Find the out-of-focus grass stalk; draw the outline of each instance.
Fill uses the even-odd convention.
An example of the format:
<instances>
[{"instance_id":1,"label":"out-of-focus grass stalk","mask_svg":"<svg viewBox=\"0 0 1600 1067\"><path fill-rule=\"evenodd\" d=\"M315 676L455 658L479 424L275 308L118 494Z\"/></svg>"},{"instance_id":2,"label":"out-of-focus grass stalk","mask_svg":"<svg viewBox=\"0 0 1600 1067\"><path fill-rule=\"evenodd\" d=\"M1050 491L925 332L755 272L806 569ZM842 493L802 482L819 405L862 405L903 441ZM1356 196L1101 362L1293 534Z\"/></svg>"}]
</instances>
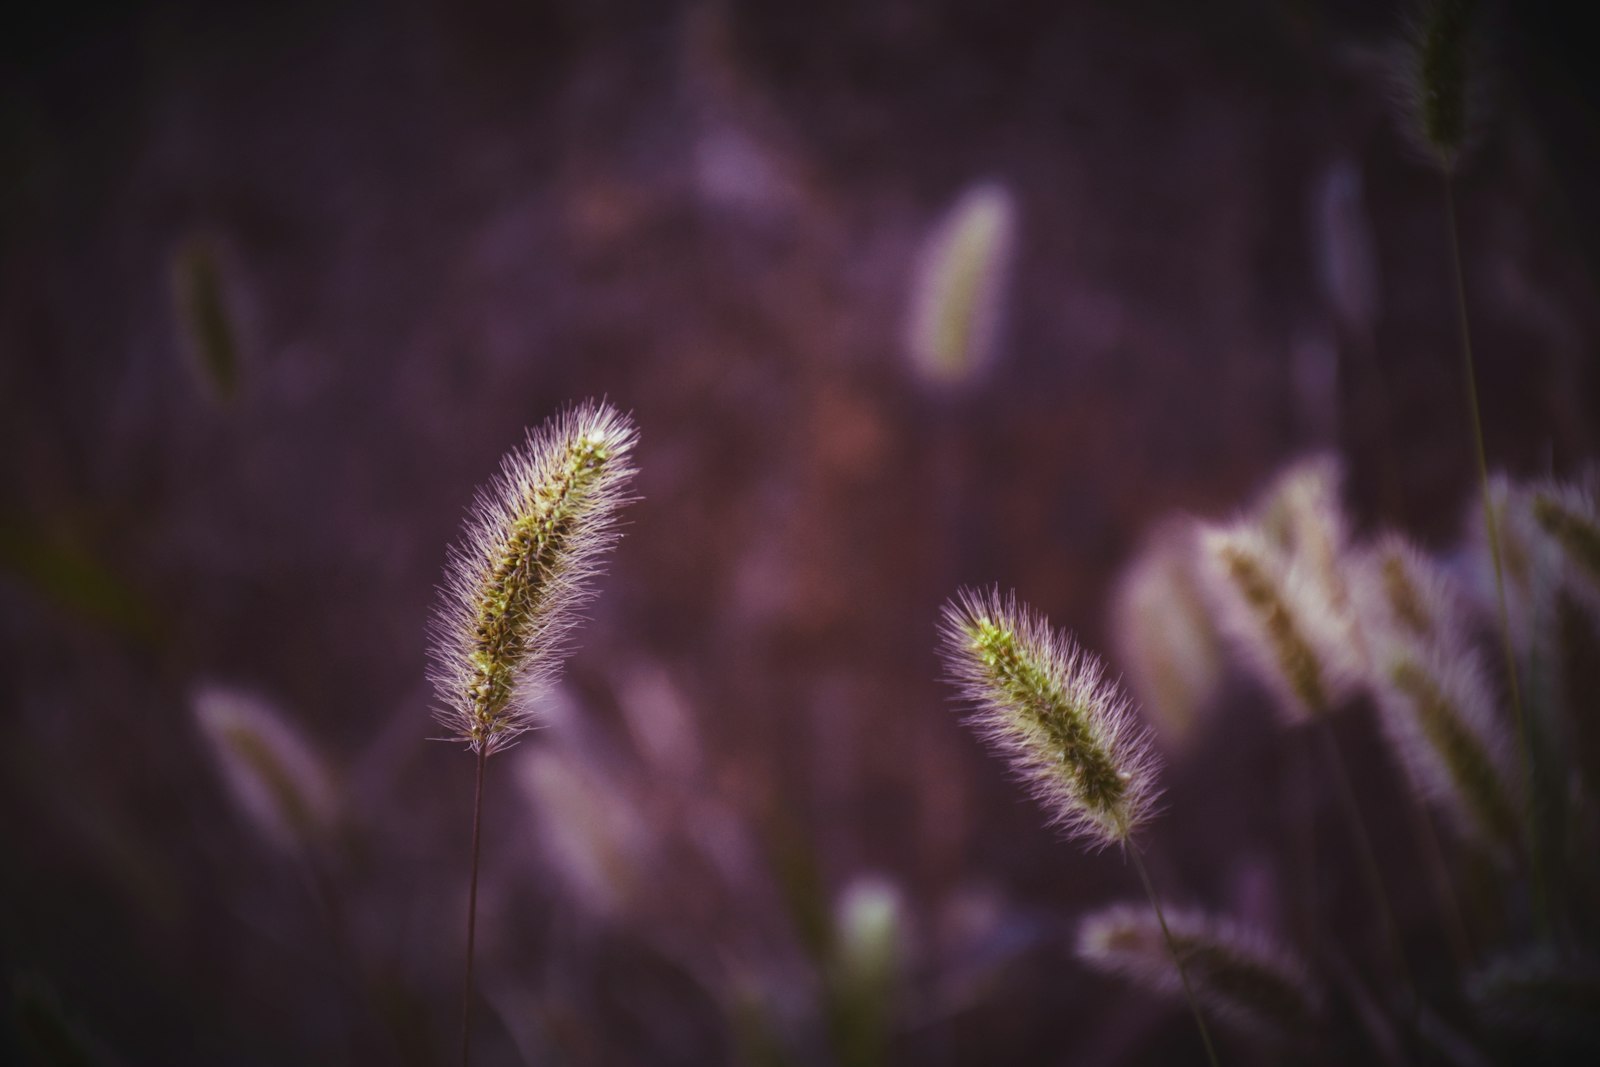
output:
<instances>
[{"instance_id":1,"label":"out-of-focus grass stalk","mask_svg":"<svg viewBox=\"0 0 1600 1067\"><path fill-rule=\"evenodd\" d=\"M1169 954L1179 975L1185 998L1200 1034L1211 1067L1217 1067L1219 1061L1208 1029L1194 994L1187 971L1169 927L1161 904L1136 845L1125 850L1130 857L1157 918Z\"/></svg>"},{"instance_id":2,"label":"out-of-focus grass stalk","mask_svg":"<svg viewBox=\"0 0 1600 1067\"><path fill-rule=\"evenodd\" d=\"M223 403L232 402L238 390L239 370L238 334L230 313L222 267L215 247L208 237L197 235L187 240L176 254L173 269L173 283L178 311L189 340L190 358L195 375L203 389L216 400Z\"/></svg>"},{"instance_id":3,"label":"out-of-focus grass stalk","mask_svg":"<svg viewBox=\"0 0 1600 1067\"><path fill-rule=\"evenodd\" d=\"M1364 878L1367 883L1395 971L1414 1009L1417 1002L1416 987L1400 940L1398 927L1371 839L1367 831L1350 775L1330 722L1324 717L1317 725L1323 748L1325 761L1332 771L1337 794L1356 843Z\"/></svg>"},{"instance_id":4,"label":"out-of-focus grass stalk","mask_svg":"<svg viewBox=\"0 0 1600 1067\"><path fill-rule=\"evenodd\" d=\"M1347 683L1340 679L1346 670L1334 657L1341 640L1357 632L1347 613L1342 619L1333 609L1328 578L1338 578L1342 547L1336 537L1318 538L1320 559L1313 568L1328 572L1321 582L1308 583L1286 563L1269 538L1249 523L1206 530L1201 539L1213 591L1238 651L1266 686L1276 692L1281 709L1293 722L1306 722L1322 736L1323 758L1331 772L1396 975L1415 1004L1415 988L1373 846L1347 769L1329 720Z\"/></svg>"},{"instance_id":5,"label":"out-of-focus grass stalk","mask_svg":"<svg viewBox=\"0 0 1600 1067\"><path fill-rule=\"evenodd\" d=\"M1549 887L1537 798L1542 795L1530 721L1524 706L1505 588L1505 564L1499 527L1493 504L1472 343L1455 188L1455 174L1473 136L1475 71L1471 37L1477 4L1472 0L1431 0L1412 31L1407 59L1408 131L1440 174L1472 444L1482 500L1486 539L1494 570L1496 610L1524 780L1524 818L1528 835L1535 926L1543 937L1550 927Z\"/></svg>"},{"instance_id":6,"label":"out-of-focus grass stalk","mask_svg":"<svg viewBox=\"0 0 1600 1067\"><path fill-rule=\"evenodd\" d=\"M1443 195L1450 247L1458 325L1475 461L1480 484L1486 536L1494 570L1498 627L1524 780L1523 819L1527 828L1535 924L1542 936L1548 934L1550 926L1549 891L1547 883L1543 835L1537 815L1537 798L1540 794L1529 723L1522 701L1518 667L1510 625L1498 524L1492 499L1477 384L1452 173L1446 169L1443 174Z\"/></svg>"}]
</instances>

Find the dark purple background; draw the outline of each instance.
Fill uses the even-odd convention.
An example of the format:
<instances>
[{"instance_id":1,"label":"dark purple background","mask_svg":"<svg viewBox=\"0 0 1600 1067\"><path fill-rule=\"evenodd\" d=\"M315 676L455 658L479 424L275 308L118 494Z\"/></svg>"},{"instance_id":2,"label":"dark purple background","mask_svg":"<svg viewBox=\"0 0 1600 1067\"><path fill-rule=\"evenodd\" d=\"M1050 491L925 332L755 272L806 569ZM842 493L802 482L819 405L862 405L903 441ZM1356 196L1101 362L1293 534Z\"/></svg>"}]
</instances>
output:
<instances>
[{"instance_id":1,"label":"dark purple background","mask_svg":"<svg viewBox=\"0 0 1600 1067\"><path fill-rule=\"evenodd\" d=\"M567 693L597 750L653 795L703 791L748 825L764 856L810 855L826 896L866 871L897 879L916 918L915 1003L986 950L1018 955L966 1008L905 1026L893 1046L904 1063L1162 1062L1199 1056L1187 1018L1070 961L1073 916L1138 888L1120 859L1060 843L949 711L933 649L938 605L961 583L1001 582L1108 652L1108 588L1147 527L1175 509L1228 514L1285 460L1319 446L1343 450L1363 530L1391 522L1442 549L1454 538L1472 480L1439 180L1398 134L1383 66L1401 17L1380 4L907 3L46 5L4 16L0 226L0 964L37 977L125 1063L385 1062L394 1055L348 1005L313 897L233 809L190 720L187 694L204 678L266 693L346 771L356 827L339 863L360 952L408 1011L413 1062L443 1062L454 1038L471 760L431 737L424 631L447 542L501 453L566 401L604 394L640 422L640 494L568 673ZM1571 26L1524 4L1495 16L1490 118L1458 184L1490 460L1522 473L1561 472L1594 453L1599 412L1595 96ZM717 1007L650 940L717 944L727 911L783 931L782 905L756 892L607 925L589 921L546 872L512 774L494 763L486 835L486 984L526 1003L569 1005L586 1062L714 1062L731 1056ZM1147 839L1158 879L1172 897L1281 923L1286 884L1278 786L1292 752L1243 681L1192 759L1166 772L1167 810ZM1014 191L1022 226L1001 357L987 379L954 395L931 395L911 375L900 340L914 255L928 227L967 184L988 177ZM173 255L196 232L216 245L242 354L238 397L218 405L194 373L172 294ZM618 708L620 677L666 677L700 723L705 771L689 791L634 770ZM1317 189L1335 166L1361 176L1365 206L1333 238L1372 241L1382 305L1370 328L1341 322L1318 280ZM1361 710L1342 722L1378 814L1395 786ZM1343 352L1337 387L1307 398L1292 386L1293 351ZM997 910L976 947L945 931L969 896ZM1398 888L1419 956L1437 952L1420 889ZM693 868L657 869L663 900L711 900ZM492 1015L483 1011L481 1062L516 1062ZM777 973L808 973L792 933L771 953ZM686 833L691 816L661 801L653 833ZM1405 866L1410 843L1379 837L1385 859Z\"/></svg>"}]
</instances>

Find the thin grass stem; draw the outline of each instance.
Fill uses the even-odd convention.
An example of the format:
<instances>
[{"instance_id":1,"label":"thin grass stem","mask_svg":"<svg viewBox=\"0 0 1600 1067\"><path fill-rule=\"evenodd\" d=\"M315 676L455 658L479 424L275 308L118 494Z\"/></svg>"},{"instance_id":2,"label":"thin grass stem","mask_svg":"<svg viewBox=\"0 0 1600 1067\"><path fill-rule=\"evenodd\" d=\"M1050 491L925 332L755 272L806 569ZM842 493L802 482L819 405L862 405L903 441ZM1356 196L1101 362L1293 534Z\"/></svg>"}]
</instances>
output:
<instances>
[{"instance_id":1,"label":"thin grass stem","mask_svg":"<svg viewBox=\"0 0 1600 1067\"><path fill-rule=\"evenodd\" d=\"M1413 822L1414 834L1424 853L1425 865L1429 870L1446 937L1459 967L1465 970L1470 968L1474 961L1471 935L1468 928L1464 910L1447 862L1434 819L1419 799L1421 791L1413 773L1407 767L1403 772L1407 781L1407 807Z\"/></svg>"},{"instance_id":2,"label":"thin grass stem","mask_svg":"<svg viewBox=\"0 0 1600 1067\"><path fill-rule=\"evenodd\" d=\"M1324 717L1319 722L1318 730L1323 740L1325 759L1333 773L1336 789L1359 854L1361 865L1396 973L1414 1009L1417 1002L1415 986L1400 940L1394 912L1390 904L1374 849L1364 822L1351 778L1329 721Z\"/></svg>"},{"instance_id":3,"label":"thin grass stem","mask_svg":"<svg viewBox=\"0 0 1600 1067\"><path fill-rule=\"evenodd\" d=\"M477 753L472 826L471 867L467 921L465 973L463 987L461 1041L461 1059L463 1067L468 1067L470 1060L471 1015L473 989L476 911L478 883L483 789L485 766L488 754L488 744L480 744Z\"/></svg>"},{"instance_id":4,"label":"thin grass stem","mask_svg":"<svg viewBox=\"0 0 1600 1067\"><path fill-rule=\"evenodd\" d=\"M1529 724L1522 703L1516 658L1511 634L1499 534L1490 493L1488 467L1477 388L1453 181L1447 171L1443 177L1444 195L1465 380L1475 457L1483 503L1485 531L1495 576L1498 621L1524 779L1524 815L1528 831L1535 925L1542 937L1548 935L1550 917L1542 839L1535 813L1535 772Z\"/></svg>"},{"instance_id":5,"label":"thin grass stem","mask_svg":"<svg viewBox=\"0 0 1600 1067\"><path fill-rule=\"evenodd\" d=\"M1209 1031L1192 990L1184 963L1169 929L1163 910L1136 844L1130 841L1125 851L1130 856L1158 920L1169 953L1178 972L1184 993L1202 1040L1210 1067L1219 1067L1219 1061Z\"/></svg>"}]
</instances>

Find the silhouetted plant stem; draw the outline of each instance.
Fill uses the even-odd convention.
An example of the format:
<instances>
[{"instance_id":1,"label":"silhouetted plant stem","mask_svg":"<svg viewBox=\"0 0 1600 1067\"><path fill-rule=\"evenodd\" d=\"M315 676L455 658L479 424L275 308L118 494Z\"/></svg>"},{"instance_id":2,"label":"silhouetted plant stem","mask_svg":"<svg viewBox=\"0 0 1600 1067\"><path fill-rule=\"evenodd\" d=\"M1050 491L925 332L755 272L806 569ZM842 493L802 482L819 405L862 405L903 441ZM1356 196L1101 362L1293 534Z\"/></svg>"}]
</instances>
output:
<instances>
[{"instance_id":1,"label":"silhouetted plant stem","mask_svg":"<svg viewBox=\"0 0 1600 1067\"><path fill-rule=\"evenodd\" d=\"M1361 813L1351 778L1329 721L1324 717L1319 720L1317 729L1322 738L1326 761L1332 770L1337 793L1356 845L1365 880L1382 928L1396 974L1414 1010L1417 1001L1414 983L1399 937L1398 928L1383 882L1379 865Z\"/></svg>"},{"instance_id":2,"label":"silhouetted plant stem","mask_svg":"<svg viewBox=\"0 0 1600 1067\"><path fill-rule=\"evenodd\" d=\"M1516 658L1509 622L1499 531L1490 494L1489 478L1472 346L1453 182L1446 172L1443 183L1464 373L1476 464L1480 483L1486 536L1494 569L1499 627L1524 779L1524 816L1528 834L1535 925L1542 937L1549 931L1549 908L1541 834L1536 817L1535 798L1537 794L1531 738L1521 696Z\"/></svg>"},{"instance_id":3,"label":"silhouetted plant stem","mask_svg":"<svg viewBox=\"0 0 1600 1067\"><path fill-rule=\"evenodd\" d=\"M327 927L336 959L342 970L341 978L350 983L350 993L361 1009L373 1014L369 988L355 948L350 939L341 897L334 879L320 855L310 849L300 854L302 871ZM354 1027L350 1027L345 1036L348 1062L356 1063Z\"/></svg>"},{"instance_id":4,"label":"silhouetted plant stem","mask_svg":"<svg viewBox=\"0 0 1600 1067\"><path fill-rule=\"evenodd\" d=\"M1436 826L1430 814L1419 799L1423 794L1415 776L1402 759L1401 763L1407 787L1406 804L1413 822L1414 834L1424 853L1425 864L1429 870L1445 933L1459 967L1464 971L1472 966L1473 952L1464 912L1443 852Z\"/></svg>"},{"instance_id":5,"label":"silhouetted plant stem","mask_svg":"<svg viewBox=\"0 0 1600 1067\"><path fill-rule=\"evenodd\" d=\"M1177 970L1187 1002L1199 1031L1211 1067L1219 1067L1219 1062L1206 1024L1192 990L1184 963L1169 929L1161 904L1150 879L1136 844L1130 841L1124 851L1130 856L1159 922L1168 951Z\"/></svg>"},{"instance_id":6,"label":"silhouetted plant stem","mask_svg":"<svg viewBox=\"0 0 1600 1067\"><path fill-rule=\"evenodd\" d=\"M463 1067L467 1067L470 1059L471 1013L473 990L476 909L478 882L483 785L488 746L484 744L479 746L477 754L472 825L471 867L467 921L465 973L463 987L461 1053Z\"/></svg>"},{"instance_id":7,"label":"silhouetted plant stem","mask_svg":"<svg viewBox=\"0 0 1600 1067\"><path fill-rule=\"evenodd\" d=\"M1280 781L1280 794L1286 798L1285 813L1291 820L1290 829L1299 879L1300 923L1302 944L1308 946L1320 945L1321 927L1318 917L1318 889L1316 881L1317 848L1313 786L1313 767L1315 762L1307 732L1297 731L1291 735L1291 756L1293 763L1290 779Z\"/></svg>"}]
</instances>

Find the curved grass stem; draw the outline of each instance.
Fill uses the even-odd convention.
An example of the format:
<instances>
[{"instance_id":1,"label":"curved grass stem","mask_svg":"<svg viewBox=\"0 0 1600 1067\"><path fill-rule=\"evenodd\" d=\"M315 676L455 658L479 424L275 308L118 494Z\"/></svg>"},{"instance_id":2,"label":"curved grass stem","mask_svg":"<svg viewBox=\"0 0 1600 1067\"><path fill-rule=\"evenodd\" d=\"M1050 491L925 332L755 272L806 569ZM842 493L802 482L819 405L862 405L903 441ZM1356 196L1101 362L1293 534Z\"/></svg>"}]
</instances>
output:
<instances>
[{"instance_id":1,"label":"curved grass stem","mask_svg":"<svg viewBox=\"0 0 1600 1067\"><path fill-rule=\"evenodd\" d=\"M1393 967L1414 1012L1417 1002L1416 990L1399 936L1398 927L1382 878L1380 866L1364 822L1351 778L1329 721L1324 717L1318 721L1317 729L1322 738L1326 761L1333 773L1337 793L1359 855L1365 881L1381 926Z\"/></svg>"},{"instance_id":2,"label":"curved grass stem","mask_svg":"<svg viewBox=\"0 0 1600 1067\"><path fill-rule=\"evenodd\" d=\"M1178 972L1184 993L1204 1045L1210 1067L1219 1067L1219 1061L1209 1031L1192 990L1185 966L1170 931L1161 905L1136 844L1130 841L1125 851L1130 856L1157 917L1169 953Z\"/></svg>"}]
</instances>

